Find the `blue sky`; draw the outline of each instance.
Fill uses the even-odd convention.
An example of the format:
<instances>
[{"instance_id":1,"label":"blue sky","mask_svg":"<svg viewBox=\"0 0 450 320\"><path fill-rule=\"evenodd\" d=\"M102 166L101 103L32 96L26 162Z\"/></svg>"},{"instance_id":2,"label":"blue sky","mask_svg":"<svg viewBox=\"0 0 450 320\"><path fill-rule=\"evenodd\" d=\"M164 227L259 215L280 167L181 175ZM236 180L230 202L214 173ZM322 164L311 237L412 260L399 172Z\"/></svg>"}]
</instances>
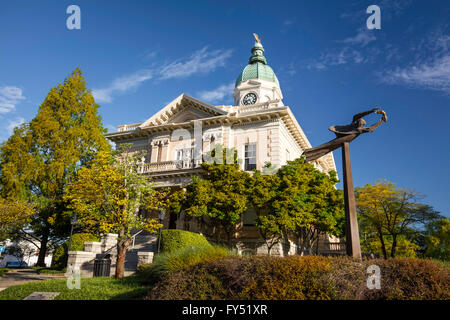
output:
<instances>
[{"instance_id":1,"label":"blue sky","mask_svg":"<svg viewBox=\"0 0 450 320\"><path fill-rule=\"evenodd\" d=\"M61 82L75 67L80 67L99 104L104 126L111 130L119 124L143 121L183 92L216 105L232 103L233 83L247 63L254 40L251 33L258 33L266 50L265 56L279 79L285 102L291 109L314 147L334 137L327 129L330 125L350 123L353 114L379 105L388 113L389 121L373 133L362 136L351 144L351 158L355 186L363 185L383 178L426 195L424 201L446 215L450 216L450 171L447 165L450 154L448 124L450 116L450 4L446 1L272 1L65 1L39 1L1 0L0 8L0 141L7 139L14 125L33 118L50 88ZM68 30L66 26L66 9L71 3L81 7L81 30ZM381 8L381 30L366 29L366 8L373 3ZM340 151L334 153L338 172L342 176Z\"/></svg>"}]
</instances>

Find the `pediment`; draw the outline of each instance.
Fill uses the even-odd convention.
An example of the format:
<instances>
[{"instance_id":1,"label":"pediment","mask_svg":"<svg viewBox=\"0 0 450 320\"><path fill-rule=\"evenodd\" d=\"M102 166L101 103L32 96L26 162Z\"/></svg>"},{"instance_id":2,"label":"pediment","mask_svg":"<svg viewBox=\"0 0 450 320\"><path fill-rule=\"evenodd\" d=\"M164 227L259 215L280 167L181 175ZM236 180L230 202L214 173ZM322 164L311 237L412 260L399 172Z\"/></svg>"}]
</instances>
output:
<instances>
[{"instance_id":1,"label":"pediment","mask_svg":"<svg viewBox=\"0 0 450 320\"><path fill-rule=\"evenodd\" d=\"M167 105L157 113L148 119L139 126L141 128L152 126L156 126L171 123L179 123L184 122L227 114L227 112L217 108L207 103L195 98L189 96L185 94L182 94Z\"/></svg>"},{"instance_id":2,"label":"pediment","mask_svg":"<svg viewBox=\"0 0 450 320\"><path fill-rule=\"evenodd\" d=\"M184 109L177 113L169 119L168 119L167 123L180 123L187 122L193 120L208 118L212 116L212 115L207 113L191 107L188 107Z\"/></svg>"}]
</instances>

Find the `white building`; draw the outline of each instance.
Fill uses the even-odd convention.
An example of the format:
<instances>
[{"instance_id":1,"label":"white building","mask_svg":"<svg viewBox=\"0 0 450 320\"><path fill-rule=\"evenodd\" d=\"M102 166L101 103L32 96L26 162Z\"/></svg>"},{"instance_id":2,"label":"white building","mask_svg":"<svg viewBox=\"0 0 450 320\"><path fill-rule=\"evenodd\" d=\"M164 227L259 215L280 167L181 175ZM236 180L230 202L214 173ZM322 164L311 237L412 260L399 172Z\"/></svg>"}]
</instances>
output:
<instances>
[{"instance_id":1,"label":"white building","mask_svg":"<svg viewBox=\"0 0 450 320\"><path fill-rule=\"evenodd\" d=\"M14 255L7 254L4 252L0 257L0 268L6 267L10 263L20 263L23 267L34 266L36 265L38 258L38 251L36 247L30 243L26 241L16 241L6 240L0 244L0 246L7 248L12 246L18 248L23 253L23 257L18 257ZM52 254L48 252L47 253L44 260L46 267L50 267L52 259Z\"/></svg>"},{"instance_id":2,"label":"white building","mask_svg":"<svg viewBox=\"0 0 450 320\"><path fill-rule=\"evenodd\" d=\"M302 152L311 146L301 127L294 116L289 106L284 105L282 92L276 75L267 63L261 43L256 40L249 62L237 79L233 95L235 105L212 105L183 93L154 115L141 123L120 125L117 132L107 134L107 138L119 145L123 143L133 143L133 150L144 151L147 155L143 160L142 173L150 176L161 186L169 186L175 188L183 187L191 181L191 176L199 173L203 156L219 144L227 148L235 148L238 153L238 158L242 160L241 169L248 171L264 168L265 163L270 162L272 166L279 167L301 156ZM265 252L255 227L251 225L251 209L246 217L244 216L242 227L236 235L239 251ZM332 152L314 162L315 167L323 172L336 170ZM175 214L166 215L165 227L183 229L183 217ZM326 238L324 250L329 241L339 241ZM295 251L291 243L290 253Z\"/></svg>"}]
</instances>

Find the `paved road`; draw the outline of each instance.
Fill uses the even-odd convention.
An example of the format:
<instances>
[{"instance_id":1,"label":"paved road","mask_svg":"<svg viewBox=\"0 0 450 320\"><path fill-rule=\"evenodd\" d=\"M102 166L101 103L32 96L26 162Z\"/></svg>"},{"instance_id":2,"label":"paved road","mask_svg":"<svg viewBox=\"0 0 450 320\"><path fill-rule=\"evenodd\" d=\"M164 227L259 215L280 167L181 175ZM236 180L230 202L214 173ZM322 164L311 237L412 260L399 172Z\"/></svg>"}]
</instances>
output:
<instances>
[{"instance_id":1,"label":"paved road","mask_svg":"<svg viewBox=\"0 0 450 320\"><path fill-rule=\"evenodd\" d=\"M20 269L18 270L11 270L3 275L0 279L0 291L10 286L17 285L32 281L39 281L51 279L58 279L65 278L64 274L59 275L51 274L37 274L35 270Z\"/></svg>"}]
</instances>

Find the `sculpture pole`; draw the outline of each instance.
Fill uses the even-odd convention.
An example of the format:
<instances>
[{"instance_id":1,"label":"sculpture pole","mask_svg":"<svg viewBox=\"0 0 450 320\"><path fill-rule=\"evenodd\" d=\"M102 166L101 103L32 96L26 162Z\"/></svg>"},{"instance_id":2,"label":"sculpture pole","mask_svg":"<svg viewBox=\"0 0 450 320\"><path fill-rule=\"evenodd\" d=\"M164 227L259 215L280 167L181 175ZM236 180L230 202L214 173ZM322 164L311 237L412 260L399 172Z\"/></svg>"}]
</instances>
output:
<instances>
[{"instance_id":1,"label":"sculpture pole","mask_svg":"<svg viewBox=\"0 0 450 320\"><path fill-rule=\"evenodd\" d=\"M314 161L340 147L342 148L342 160L344 180L344 193L345 207L346 229L346 252L348 256L361 260L361 252L359 234L356 210L356 204L352 176L349 149L349 143L363 133L373 132L383 122L387 122L387 117L385 112L379 108L373 109L353 115L352 123L348 125L332 126L328 129L336 134L336 138L319 146L305 150L304 153L307 162ZM382 114L381 120L369 127L364 126L366 123L363 117L372 113Z\"/></svg>"},{"instance_id":2,"label":"sculpture pole","mask_svg":"<svg viewBox=\"0 0 450 320\"><path fill-rule=\"evenodd\" d=\"M346 251L347 255L360 260L362 259L361 254L359 234L357 219L356 208L356 203L355 199L351 167L349 149L349 142L344 142L342 146L342 159L344 182L343 180L344 188L345 211L346 225Z\"/></svg>"}]
</instances>

